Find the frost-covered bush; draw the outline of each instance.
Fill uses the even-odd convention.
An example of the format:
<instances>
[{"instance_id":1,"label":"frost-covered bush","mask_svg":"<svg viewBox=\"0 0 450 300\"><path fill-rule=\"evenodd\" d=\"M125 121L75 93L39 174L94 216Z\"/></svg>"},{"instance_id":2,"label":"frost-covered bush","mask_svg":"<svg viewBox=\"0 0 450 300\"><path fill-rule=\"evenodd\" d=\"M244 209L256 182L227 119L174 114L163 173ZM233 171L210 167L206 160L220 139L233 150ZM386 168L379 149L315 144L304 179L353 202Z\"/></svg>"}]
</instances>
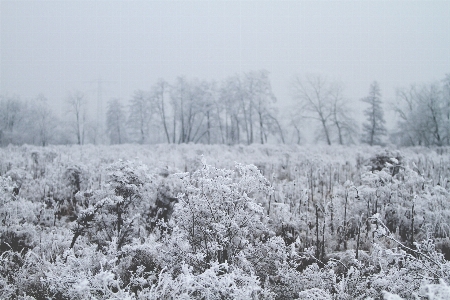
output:
<instances>
[{"instance_id":1,"label":"frost-covered bush","mask_svg":"<svg viewBox=\"0 0 450 300\"><path fill-rule=\"evenodd\" d=\"M137 295L143 291L157 284L159 275L163 268L163 259L161 259L161 252L165 247L152 236L150 236L145 243L140 243L136 239L133 244L125 245L121 250L117 262L116 273L123 287L132 294Z\"/></svg>"},{"instance_id":2,"label":"frost-covered bush","mask_svg":"<svg viewBox=\"0 0 450 300\"><path fill-rule=\"evenodd\" d=\"M39 279L44 275L42 261L33 251L23 252L5 251L0 256L0 295L1 299L43 299L48 297L48 291L45 286Z\"/></svg>"},{"instance_id":3,"label":"frost-covered bush","mask_svg":"<svg viewBox=\"0 0 450 300\"><path fill-rule=\"evenodd\" d=\"M154 200L150 202L143 215L145 226L148 231L154 231L156 228L164 230L167 228L161 227L161 222L167 223L171 217L173 212L174 206L178 201L178 194L183 191L184 185L179 175L177 174L170 174L168 170L163 170L159 175L161 176L156 180L157 184L156 193L153 194Z\"/></svg>"},{"instance_id":4,"label":"frost-covered bush","mask_svg":"<svg viewBox=\"0 0 450 300\"><path fill-rule=\"evenodd\" d=\"M441 300L450 299L450 288L448 284L443 280L442 280L437 284L427 284L422 286L419 293L420 296L430 300Z\"/></svg>"},{"instance_id":5,"label":"frost-covered bush","mask_svg":"<svg viewBox=\"0 0 450 300\"><path fill-rule=\"evenodd\" d=\"M8 177L0 176L0 200L2 204L12 201L14 198L14 190L16 187L12 180L8 175Z\"/></svg>"},{"instance_id":6,"label":"frost-covered bush","mask_svg":"<svg viewBox=\"0 0 450 300\"><path fill-rule=\"evenodd\" d=\"M255 166L245 166L237 164L234 170L217 169L204 163L203 167L191 175L185 174L181 175L184 185L184 192L178 196L179 201L175 206L172 225L179 227L185 235L193 252L203 257L202 260L206 266L215 261L232 265L235 261L235 257L254 240L260 238L267 230L265 223L266 219L263 207L256 202L259 197L267 197L270 193L270 187L268 182L260 173ZM199 266L201 271L205 268Z\"/></svg>"},{"instance_id":7,"label":"frost-covered bush","mask_svg":"<svg viewBox=\"0 0 450 300\"><path fill-rule=\"evenodd\" d=\"M158 284L151 289L144 292L141 296L150 299L257 299L259 295L270 298L271 294L266 291L262 291L257 278L237 268L230 269L227 263L220 264L216 263L212 263L209 268L198 274L193 271L193 267L186 264L180 266L180 274L174 278L170 272L162 272L159 277Z\"/></svg>"},{"instance_id":8,"label":"frost-covered bush","mask_svg":"<svg viewBox=\"0 0 450 300\"><path fill-rule=\"evenodd\" d=\"M370 257L366 264L360 264L350 268L343 280L343 284L341 290L353 299L364 299L365 297L380 298L384 292L389 292L385 295L395 295L407 299L411 299L427 285L437 284L439 281L446 282L450 281L450 263L444 259L443 255L436 251L433 241L427 240L420 243L415 243L414 249L406 246L395 238L380 221L380 227L376 233L377 238L383 239L387 238L393 241L398 246L395 248L386 248L380 244L374 243L370 253Z\"/></svg>"},{"instance_id":9,"label":"frost-covered bush","mask_svg":"<svg viewBox=\"0 0 450 300\"><path fill-rule=\"evenodd\" d=\"M322 290L324 289L316 288L313 288L306 290L299 293L299 295L298 299L309 299L326 300L330 300L333 298L332 297L329 292Z\"/></svg>"},{"instance_id":10,"label":"frost-covered bush","mask_svg":"<svg viewBox=\"0 0 450 300\"><path fill-rule=\"evenodd\" d=\"M116 261L115 253L114 249L109 249L106 254L95 250L95 246L81 248L75 251L71 250L67 250L64 255L58 256L56 260L51 263L47 261L44 265L44 275L41 280L46 287L50 297L58 299L88 299L92 298L109 299L119 299L126 296L126 293L120 289L120 282L114 272Z\"/></svg>"},{"instance_id":11,"label":"frost-covered bush","mask_svg":"<svg viewBox=\"0 0 450 300\"><path fill-rule=\"evenodd\" d=\"M270 185L254 166L236 165L234 170L217 169L203 162L203 168L191 174L178 174L183 186L183 193L179 194L172 218L168 225L172 228L171 234L163 237L161 250L164 254L160 259L160 266L165 266L159 275L157 284L143 291L150 298L158 299L172 297L179 299L189 298L204 299L246 299L259 296L270 298L272 294L261 287L260 281L254 271L254 265L247 259L251 254L245 250L256 244L260 244L260 240L268 231L265 224L267 220L263 213L263 208L253 200L270 193Z\"/></svg>"},{"instance_id":12,"label":"frost-covered bush","mask_svg":"<svg viewBox=\"0 0 450 300\"><path fill-rule=\"evenodd\" d=\"M40 215L43 209L43 205L39 203L33 203L15 195L14 190L16 186L10 178L5 178L0 176L0 220L1 224L0 229L0 251L6 251L11 250L19 252L22 251L27 251L32 248L37 242L34 240L36 231L35 226L39 223Z\"/></svg>"},{"instance_id":13,"label":"frost-covered bush","mask_svg":"<svg viewBox=\"0 0 450 300\"><path fill-rule=\"evenodd\" d=\"M102 247L109 242L115 242L118 250L125 244L129 243L133 237L137 237L140 229L139 224L140 215L148 210L154 200L155 186L154 180L146 166L127 161L128 162L120 161L107 168L109 172L104 190L95 191L92 195L91 205L87 208L81 211L73 228L74 235L71 248L79 236L88 232L92 241Z\"/></svg>"}]
</instances>

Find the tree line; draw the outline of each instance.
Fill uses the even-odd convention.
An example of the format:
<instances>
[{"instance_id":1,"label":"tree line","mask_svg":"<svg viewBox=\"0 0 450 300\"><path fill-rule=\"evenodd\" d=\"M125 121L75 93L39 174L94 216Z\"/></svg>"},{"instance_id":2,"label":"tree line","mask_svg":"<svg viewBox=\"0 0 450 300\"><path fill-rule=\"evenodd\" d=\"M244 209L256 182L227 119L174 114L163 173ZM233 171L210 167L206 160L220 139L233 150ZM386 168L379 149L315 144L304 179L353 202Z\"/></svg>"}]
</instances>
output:
<instances>
[{"instance_id":1,"label":"tree line","mask_svg":"<svg viewBox=\"0 0 450 300\"><path fill-rule=\"evenodd\" d=\"M211 81L191 80L184 77L178 77L172 85L161 79L147 91L140 90L136 91L129 102L128 112L118 99L112 99L108 104L106 126L110 141L112 144L128 141L143 143L154 143L158 142L173 143L238 144L267 143L269 136L273 136L285 143L282 129L277 118L276 98L273 92L267 71L253 71L240 76L235 75L220 83Z\"/></svg>"},{"instance_id":2,"label":"tree line","mask_svg":"<svg viewBox=\"0 0 450 300\"><path fill-rule=\"evenodd\" d=\"M354 104L345 96L342 84L318 75L294 76L290 86L293 104L282 110L277 106L277 99L272 90L268 71L260 70L228 77L220 82L178 77L172 84L161 78L147 90L136 90L126 105L118 98L109 99L105 116L94 118L88 114L88 97L80 91L71 92L65 100L66 112L63 119L58 119L44 95L40 95L31 101L23 101L17 96L0 95L0 145L17 144L35 144L44 146L50 144L78 144L167 143L240 144L291 143L302 144L305 135L313 131L317 142L344 145L362 143L377 145L392 143L404 146L439 146L450 145L450 74L441 81L397 89L396 101L389 106L396 114L398 121L394 129L388 132L384 116L384 106L381 88L375 80L371 85L367 96L360 99L360 103L364 108L364 122L360 123L351 108Z\"/></svg>"}]
</instances>

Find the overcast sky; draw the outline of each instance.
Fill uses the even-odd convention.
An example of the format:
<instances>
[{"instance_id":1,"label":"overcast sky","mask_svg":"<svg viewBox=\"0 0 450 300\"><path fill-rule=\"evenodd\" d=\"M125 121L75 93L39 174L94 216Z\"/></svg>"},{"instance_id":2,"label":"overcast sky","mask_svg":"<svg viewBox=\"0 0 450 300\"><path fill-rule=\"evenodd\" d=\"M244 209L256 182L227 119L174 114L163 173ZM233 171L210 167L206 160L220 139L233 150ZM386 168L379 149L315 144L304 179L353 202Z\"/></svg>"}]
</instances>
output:
<instances>
[{"instance_id":1,"label":"overcast sky","mask_svg":"<svg viewBox=\"0 0 450 300\"><path fill-rule=\"evenodd\" d=\"M359 99L368 93L370 84L374 79L380 83L385 102L392 100L396 87L442 79L446 73L450 73L450 1L204 1L1 1L0 94L18 94L24 99L30 99L43 92L58 112L63 112L63 104L69 91L78 90L84 91L93 103L97 98L97 79L102 78L102 96L105 102L112 97L119 97L126 102L137 89L147 89L161 77L172 83L176 77L182 75L191 78L220 80L228 76L253 70L264 69L269 71L275 95L280 103L286 103L290 100L289 83L294 74L317 73L345 83L345 94L352 99Z\"/></svg>"}]
</instances>

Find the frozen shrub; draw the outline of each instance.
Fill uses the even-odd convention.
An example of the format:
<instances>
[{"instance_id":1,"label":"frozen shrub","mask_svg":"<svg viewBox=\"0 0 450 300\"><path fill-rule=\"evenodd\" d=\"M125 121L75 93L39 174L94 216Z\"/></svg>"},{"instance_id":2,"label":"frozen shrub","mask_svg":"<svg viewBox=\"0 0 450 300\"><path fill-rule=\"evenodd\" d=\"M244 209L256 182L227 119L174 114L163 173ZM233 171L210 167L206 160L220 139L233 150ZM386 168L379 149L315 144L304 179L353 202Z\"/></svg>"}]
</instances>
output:
<instances>
[{"instance_id":1,"label":"frozen shrub","mask_svg":"<svg viewBox=\"0 0 450 300\"><path fill-rule=\"evenodd\" d=\"M235 170L227 170L214 168L203 162L203 167L190 176L186 174L180 175L183 181L185 190L179 197L179 201L175 206L173 217L173 224L184 231L194 253L202 254L206 263L215 262L233 264L235 256L254 240L259 238L266 229L265 223L266 219L263 213L263 207L255 202L258 197L267 196L270 192L270 187L267 181L254 166L245 166L237 164Z\"/></svg>"},{"instance_id":2,"label":"frozen shrub","mask_svg":"<svg viewBox=\"0 0 450 300\"><path fill-rule=\"evenodd\" d=\"M26 252L31 249L35 246L34 235L34 227L28 226L15 225L8 228L5 228L0 231L0 252L11 250L17 252L22 252L22 251Z\"/></svg>"},{"instance_id":3,"label":"frozen shrub","mask_svg":"<svg viewBox=\"0 0 450 300\"><path fill-rule=\"evenodd\" d=\"M386 164L388 164L390 173L392 176L396 175L399 171L403 164L403 158L399 152L398 151L396 152L387 150L383 153L379 153L374 156L375 157L370 158L369 163L370 169L372 172L376 171L380 171L386 167Z\"/></svg>"},{"instance_id":4,"label":"frozen shrub","mask_svg":"<svg viewBox=\"0 0 450 300\"><path fill-rule=\"evenodd\" d=\"M319 288L313 288L301 292L300 291L298 299L306 299L327 300L332 300L332 296L327 292Z\"/></svg>"},{"instance_id":5,"label":"frozen shrub","mask_svg":"<svg viewBox=\"0 0 450 300\"><path fill-rule=\"evenodd\" d=\"M437 284L427 284L421 287L419 295L424 298L432 300L441 300L450 299L450 288L446 282L443 280L439 280L441 281Z\"/></svg>"},{"instance_id":6,"label":"frozen shrub","mask_svg":"<svg viewBox=\"0 0 450 300\"><path fill-rule=\"evenodd\" d=\"M153 239L152 239L142 244L137 244L125 245L121 251L120 257L116 269L122 285L131 293L136 295L147 288L149 288L153 285L157 284L158 276L162 269L161 262L159 258L161 245Z\"/></svg>"},{"instance_id":7,"label":"frozen shrub","mask_svg":"<svg viewBox=\"0 0 450 300\"><path fill-rule=\"evenodd\" d=\"M16 186L8 176L8 178L0 177L0 246L0 250L1 252L9 250L18 251L16 252L27 251L35 246L34 235L36 231L34 225L38 224L39 215L42 210L42 205L39 203L34 203L17 197L14 193L14 189Z\"/></svg>"},{"instance_id":8,"label":"frozen shrub","mask_svg":"<svg viewBox=\"0 0 450 300\"><path fill-rule=\"evenodd\" d=\"M83 168L78 165L74 165L69 167L65 170L64 177L67 183L68 188L71 190L73 197L77 192L81 191L82 183L84 179Z\"/></svg>"},{"instance_id":9,"label":"frozen shrub","mask_svg":"<svg viewBox=\"0 0 450 300\"><path fill-rule=\"evenodd\" d=\"M5 176L0 176L0 198L1 204L3 204L9 202L13 200L14 193L14 189L17 187L10 176L4 177Z\"/></svg>"},{"instance_id":10,"label":"frozen shrub","mask_svg":"<svg viewBox=\"0 0 450 300\"><path fill-rule=\"evenodd\" d=\"M45 285L41 283L40 279L43 275L42 269L42 261L36 257L34 253L30 251L25 254L11 251L5 251L0 257L0 286L4 285L0 290L1 299L45 299L48 294Z\"/></svg>"},{"instance_id":11,"label":"frozen shrub","mask_svg":"<svg viewBox=\"0 0 450 300\"><path fill-rule=\"evenodd\" d=\"M171 217L173 212L174 206L178 201L177 195L183 191L183 183L179 177L175 174L169 175L168 170L167 173L160 174L163 178L158 182L157 191L155 195L154 205L149 206L147 210L148 212L144 216L148 230L150 231L154 230L158 226L160 230L164 228L158 225L162 222L168 222Z\"/></svg>"},{"instance_id":12,"label":"frozen shrub","mask_svg":"<svg viewBox=\"0 0 450 300\"><path fill-rule=\"evenodd\" d=\"M43 284L47 287L49 295L53 298L60 299L88 299L93 298L108 299L115 298L120 291L120 284L113 272L115 264L115 260L113 255L109 253L105 255L101 252L95 251L95 247L86 247L76 251L70 250L57 258L55 262L45 264L44 275L41 280Z\"/></svg>"},{"instance_id":13,"label":"frozen shrub","mask_svg":"<svg viewBox=\"0 0 450 300\"><path fill-rule=\"evenodd\" d=\"M262 291L257 278L237 268L228 271L229 265L213 263L209 268L198 274L195 274L190 266L183 263L180 274L174 279L171 273L163 272L160 275L159 280L157 285L149 291L147 295L148 299L256 299L259 293L268 294L267 291ZM227 270L226 274L222 274L223 269Z\"/></svg>"},{"instance_id":14,"label":"frozen shrub","mask_svg":"<svg viewBox=\"0 0 450 300\"><path fill-rule=\"evenodd\" d=\"M73 228L74 235L71 246L72 248L79 235L89 232L91 239L101 247L114 240L118 249L131 241L132 237L136 237L139 230L138 224L140 217L148 207L151 201L151 194L155 194L155 189L152 176L148 174L148 170L146 166L140 165L130 162L119 161L108 168L108 175L106 189L94 192L93 195L93 204L87 208L81 211Z\"/></svg>"},{"instance_id":15,"label":"frozen shrub","mask_svg":"<svg viewBox=\"0 0 450 300\"><path fill-rule=\"evenodd\" d=\"M9 170L5 175L6 178L11 178L11 179L14 184L13 191L12 189L13 195L18 196L21 187L24 181L25 179L26 181L27 174L24 170L20 169L11 169L13 170Z\"/></svg>"},{"instance_id":16,"label":"frozen shrub","mask_svg":"<svg viewBox=\"0 0 450 300\"><path fill-rule=\"evenodd\" d=\"M404 300L399 296L385 291L384 293L383 291L383 297L384 295L383 299L386 300Z\"/></svg>"},{"instance_id":17,"label":"frozen shrub","mask_svg":"<svg viewBox=\"0 0 450 300\"><path fill-rule=\"evenodd\" d=\"M14 295L16 291L15 278L15 274L22 268L23 264L23 254L12 251L4 251L0 256L0 299L10 299Z\"/></svg>"}]
</instances>

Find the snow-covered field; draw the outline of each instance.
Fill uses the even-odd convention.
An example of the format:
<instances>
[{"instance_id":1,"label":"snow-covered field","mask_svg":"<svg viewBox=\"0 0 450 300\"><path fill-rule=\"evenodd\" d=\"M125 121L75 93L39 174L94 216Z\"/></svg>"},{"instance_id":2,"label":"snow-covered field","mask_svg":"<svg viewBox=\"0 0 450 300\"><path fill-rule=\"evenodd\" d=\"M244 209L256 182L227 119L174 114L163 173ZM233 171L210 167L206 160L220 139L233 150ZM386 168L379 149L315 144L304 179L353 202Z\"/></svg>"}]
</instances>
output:
<instances>
[{"instance_id":1,"label":"snow-covered field","mask_svg":"<svg viewBox=\"0 0 450 300\"><path fill-rule=\"evenodd\" d=\"M261 145L248 146L150 145L92 146L9 147L0 149L0 221L0 299L338 299L450 299L450 239L450 148L411 148L390 151L379 147L312 147Z\"/></svg>"}]
</instances>

